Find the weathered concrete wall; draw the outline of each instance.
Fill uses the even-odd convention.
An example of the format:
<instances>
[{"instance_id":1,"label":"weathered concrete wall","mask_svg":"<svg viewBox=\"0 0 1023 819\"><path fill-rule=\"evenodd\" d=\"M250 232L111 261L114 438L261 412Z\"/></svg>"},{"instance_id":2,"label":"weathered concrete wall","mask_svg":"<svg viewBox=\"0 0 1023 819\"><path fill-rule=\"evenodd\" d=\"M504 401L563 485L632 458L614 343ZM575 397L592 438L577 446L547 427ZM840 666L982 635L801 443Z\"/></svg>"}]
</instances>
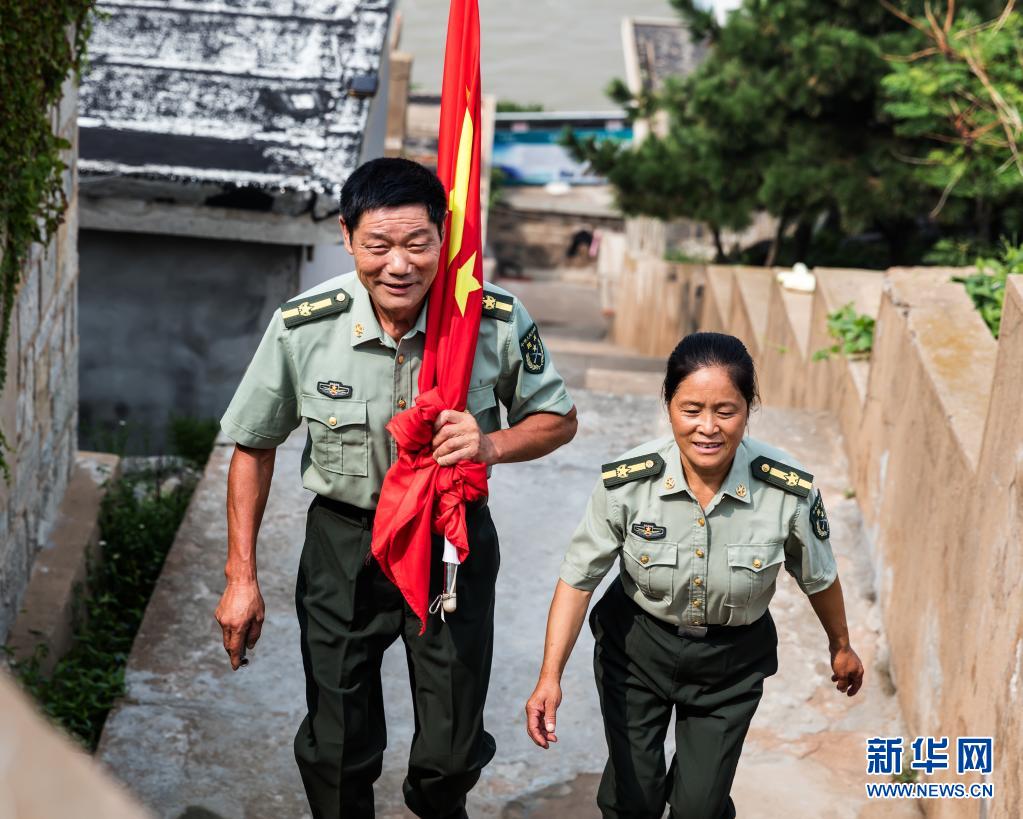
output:
<instances>
[{"instance_id":1,"label":"weathered concrete wall","mask_svg":"<svg viewBox=\"0 0 1023 819\"><path fill-rule=\"evenodd\" d=\"M69 207L64 222L48 246L34 246L24 270L22 284L17 295L6 359L8 368L6 385L0 400L0 425L9 445L5 454L12 471L9 486L0 478L0 643L5 639L22 596L36 552L51 527L71 473L76 448L77 370L78 337L76 299L78 283L77 224L77 91L71 79L65 84L62 102L53 114L54 130L73 145L63 156L69 168L63 181Z\"/></svg>"},{"instance_id":2,"label":"weathered concrete wall","mask_svg":"<svg viewBox=\"0 0 1023 819\"><path fill-rule=\"evenodd\" d=\"M584 208L573 211L554 198L545 206L540 196L527 203L520 189L506 193L489 211L488 243L504 275L520 274L524 272L565 268L595 268L596 260L589 257L589 245L578 246L574 255L569 258L568 253L576 236L583 231L591 233L597 230L621 230L623 222L620 216L595 208L589 212Z\"/></svg>"},{"instance_id":3,"label":"weathered concrete wall","mask_svg":"<svg viewBox=\"0 0 1023 819\"><path fill-rule=\"evenodd\" d=\"M1018 413L1023 395L1023 281L1010 277L1000 338L994 341L951 269L925 268L876 271L819 269L813 295L785 291L770 271L666 264L640 255L627 260L617 290L616 317L654 308L658 296L673 304L678 281L688 277L702 296L670 331L651 319L650 334L662 333L659 352L685 332L695 316L701 328L730 332L742 338L755 358L765 405L828 409L839 421L849 462L848 486L858 499L868 530L875 584L890 650L889 669L909 731L907 747L916 736L950 737L953 768L920 781L980 781L976 774L959 777L955 770L955 737L994 736L994 800L980 809L982 817L1016 817L1023 802L1023 594L1018 582L1023 570L1023 432ZM834 343L827 331L827 315L851 301L858 311L876 317L874 349L869 361L836 356L813 362L813 352ZM979 804L968 800L923 800L923 807L932 818L977 816Z\"/></svg>"},{"instance_id":4,"label":"weathered concrete wall","mask_svg":"<svg viewBox=\"0 0 1023 819\"><path fill-rule=\"evenodd\" d=\"M108 451L118 435L127 432L129 451L161 451L167 420L171 415L216 418L224 411L277 305L298 291L301 248L169 236L82 231L80 245L81 261L80 314L81 336L80 371L80 435L84 447Z\"/></svg>"}]
</instances>

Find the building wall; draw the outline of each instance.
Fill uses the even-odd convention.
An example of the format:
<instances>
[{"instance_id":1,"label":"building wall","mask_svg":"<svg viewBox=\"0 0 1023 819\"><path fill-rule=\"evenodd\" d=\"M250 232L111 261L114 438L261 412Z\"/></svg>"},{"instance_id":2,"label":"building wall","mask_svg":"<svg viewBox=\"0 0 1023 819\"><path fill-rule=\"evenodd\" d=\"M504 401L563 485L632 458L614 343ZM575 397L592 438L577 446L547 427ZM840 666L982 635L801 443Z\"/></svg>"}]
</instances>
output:
<instances>
[{"instance_id":1,"label":"building wall","mask_svg":"<svg viewBox=\"0 0 1023 819\"><path fill-rule=\"evenodd\" d=\"M298 291L302 248L171 236L84 230L80 235L81 277L79 300L81 335L80 365L80 434L84 448L110 449L120 446L123 435L129 452L165 452L165 431L169 416L221 417L276 307Z\"/></svg>"},{"instance_id":2,"label":"building wall","mask_svg":"<svg viewBox=\"0 0 1023 819\"><path fill-rule=\"evenodd\" d=\"M0 397L0 425L9 445L4 454L11 468L10 484L0 479L0 643L5 639L15 616L37 550L44 544L70 476L76 448L77 370L78 334L75 296L78 287L77 226L78 207L75 162L77 151L77 97L75 85L70 81L65 85L63 101L53 114L55 130L73 145L63 158L69 167L63 183L69 206L63 225L48 246L34 246L23 272L23 280L16 301L6 359L8 369L5 389Z\"/></svg>"}]
</instances>

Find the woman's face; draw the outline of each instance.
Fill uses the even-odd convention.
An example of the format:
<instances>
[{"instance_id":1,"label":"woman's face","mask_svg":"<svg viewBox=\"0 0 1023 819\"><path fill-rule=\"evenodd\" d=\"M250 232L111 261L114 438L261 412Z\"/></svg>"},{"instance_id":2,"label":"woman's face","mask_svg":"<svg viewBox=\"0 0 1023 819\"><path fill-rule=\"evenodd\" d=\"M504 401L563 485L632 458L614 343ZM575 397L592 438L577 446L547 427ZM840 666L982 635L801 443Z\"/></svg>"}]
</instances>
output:
<instances>
[{"instance_id":1,"label":"woman's face","mask_svg":"<svg viewBox=\"0 0 1023 819\"><path fill-rule=\"evenodd\" d=\"M680 383L668 406L669 418L684 464L702 473L727 471L730 467L735 453L743 437L748 417L749 405L733 383L726 369L716 366L697 369Z\"/></svg>"}]
</instances>

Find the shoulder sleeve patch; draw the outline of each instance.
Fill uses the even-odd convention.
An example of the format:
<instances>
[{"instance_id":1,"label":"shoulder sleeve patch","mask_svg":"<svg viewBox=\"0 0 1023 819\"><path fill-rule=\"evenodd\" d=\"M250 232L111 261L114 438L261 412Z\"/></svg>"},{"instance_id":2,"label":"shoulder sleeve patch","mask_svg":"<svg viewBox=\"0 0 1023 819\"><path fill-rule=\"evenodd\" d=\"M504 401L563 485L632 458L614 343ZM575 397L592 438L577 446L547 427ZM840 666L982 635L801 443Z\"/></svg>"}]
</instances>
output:
<instances>
[{"instance_id":1,"label":"shoulder sleeve patch","mask_svg":"<svg viewBox=\"0 0 1023 819\"><path fill-rule=\"evenodd\" d=\"M606 488L610 488L642 478L659 476L665 467L664 459L656 453L647 454L620 461L604 464L601 469L601 477Z\"/></svg>"},{"instance_id":2,"label":"shoulder sleeve patch","mask_svg":"<svg viewBox=\"0 0 1023 819\"><path fill-rule=\"evenodd\" d=\"M491 318L496 318L507 322L511 321L515 302L514 298L508 296L484 289L482 304L482 315Z\"/></svg>"},{"instance_id":3,"label":"shoulder sleeve patch","mask_svg":"<svg viewBox=\"0 0 1023 819\"><path fill-rule=\"evenodd\" d=\"M818 538L822 540L828 540L830 536L830 526L819 489L816 493L816 498L812 506L810 516L814 531Z\"/></svg>"},{"instance_id":4,"label":"shoulder sleeve patch","mask_svg":"<svg viewBox=\"0 0 1023 819\"><path fill-rule=\"evenodd\" d=\"M813 475L769 458L762 456L752 462L751 469L753 476L770 484L802 497L808 497L813 481Z\"/></svg>"},{"instance_id":5,"label":"shoulder sleeve patch","mask_svg":"<svg viewBox=\"0 0 1023 819\"><path fill-rule=\"evenodd\" d=\"M281 314L286 328L290 329L301 324L326 316L346 312L351 308L352 302L350 295L342 289L338 289L313 296L306 299L295 300L281 305Z\"/></svg>"},{"instance_id":6,"label":"shoulder sleeve patch","mask_svg":"<svg viewBox=\"0 0 1023 819\"><path fill-rule=\"evenodd\" d=\"M543 372L547 361L545 348L538 331L535 322L520 340L520 348L524 367L527 372L533 374L539 374Z\"/></svg>"}]
</instances>

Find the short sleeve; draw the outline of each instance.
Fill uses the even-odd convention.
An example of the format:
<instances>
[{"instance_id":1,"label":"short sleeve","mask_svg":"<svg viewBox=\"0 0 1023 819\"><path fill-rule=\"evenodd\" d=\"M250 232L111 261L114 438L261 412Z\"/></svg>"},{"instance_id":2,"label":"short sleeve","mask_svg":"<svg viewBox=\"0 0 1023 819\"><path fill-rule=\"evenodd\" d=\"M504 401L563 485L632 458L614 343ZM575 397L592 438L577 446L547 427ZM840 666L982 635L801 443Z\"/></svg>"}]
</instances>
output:
<instances>
[{"instance_id":1,"label":"short sleeve","mask_svg":"<svg viewBox=\"0 0 1023 819\"><path fill-rule=\"evenodd\" d=\"M814 488L807 497L800 497L791 523L788 537L785 544L785 567L805 594L810 595L826 590L837 579L837 567L829 540L830 530L819 489Z\"/></svg>"},{"instance_id":2,"label":"short sleeve","mask_svg":"<svg viewBox=\"0 0 1023 819\"><path fill-rule=\"evenodd\" d=\"M555 368L537 327L521 302L516 298L512 319L507 325L507 334L501 350L501 372L498 383L498 396L508 410L508 423L513 426L529 415L543 411L565 416L574 407L564 381Z\"/></svg>"},{"instance_id":3,"label":"short sleeve","mask_svg":"<svg viewBox=\"0 0 1023 819\"><path fill-rule=\"evenodd\" d=\"M296 372L288 346L288 337L278 310L276 311L221 421L221 428L231 439L244 446L267 449L279 446L300 423Z\"/></svg>"},{"instance_id":4,"label":"short sleeve","mask_svg":"<svg viewBox=\"0 0 1023 819\"><path fill-rule=\"evenodd\" d=\"M623 538L620 511L610 498L602 482L598 482L590 499L584 516L573 536L560 568L560 578L569 585L579 590L591 592L598 586L617 558Z\"/></svg>"}]
</instances>

